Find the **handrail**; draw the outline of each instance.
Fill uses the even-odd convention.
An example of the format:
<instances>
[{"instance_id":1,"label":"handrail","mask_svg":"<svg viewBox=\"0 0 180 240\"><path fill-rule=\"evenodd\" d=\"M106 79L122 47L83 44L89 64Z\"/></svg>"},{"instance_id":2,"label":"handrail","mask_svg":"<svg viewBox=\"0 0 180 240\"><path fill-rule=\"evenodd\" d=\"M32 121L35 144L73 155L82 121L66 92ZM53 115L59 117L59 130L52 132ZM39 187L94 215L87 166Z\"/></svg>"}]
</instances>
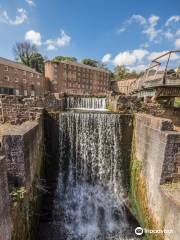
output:
<instances>
[{"instance_id":1,"label":"handrail","mask_svg":"<svg viewBox=\"0 0 180 240\"><path fill-rule=\"evenodd\" d=\"M150 64L149 67L147 67L143 75L137 79L136 83L134 83L130 84L128 92L134 92L135 90L139 90L143 87L145 87L145 83L149 78L149 74L151 69L155 68L154 71L155 69L154 75L153 73L150 80L159 81L159 77L158 79L156 79L157 75L161 73L162 75L162 85L166 85L166 80L168 73L168 67L173 53L180 53L180 50L171 50L153 59ZM161 59L166 56L167 56L167 60L166 58L165 61L161 62ZM162 67L164 68L161 68Z\"/></svg>"}]
</instances>

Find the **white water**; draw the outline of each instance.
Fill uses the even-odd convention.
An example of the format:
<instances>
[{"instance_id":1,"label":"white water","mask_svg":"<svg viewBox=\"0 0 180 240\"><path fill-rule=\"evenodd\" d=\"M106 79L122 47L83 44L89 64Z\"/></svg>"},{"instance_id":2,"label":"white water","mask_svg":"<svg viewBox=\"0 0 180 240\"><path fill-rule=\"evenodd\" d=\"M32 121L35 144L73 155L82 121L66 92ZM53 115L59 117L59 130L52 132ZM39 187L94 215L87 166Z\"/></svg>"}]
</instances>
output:
<instances>
[{"instance_id":1,"label":"white water","mask_svg":"<svg viewBox=\"0 0 180 240\"><path fill-rule=\"evenodd\" d=\"M123 204L124 198L124 192L122 187L121 166L121 155L122 133L121 117L117 114L71 112L61 113L59 119L60 135L59 139L60 155L60 170L58 178L58 183L54 199L53 220L51 224L51 233L48 239L55 240L110 240L115 239L119 240L132 239L132 234L133 230L128 222Z\"/></svg>"},{"instance_id":2,"label":"white water","mask_svg":"<svg viewBox=\"0 0 180 240\"><path fill-rule=\"evenodd\" d=\"M124 205L125 193L122 182L122 177L124 144L122 136L124 128L128 126L128 118L124 121L120 114L96 112L70 112L61 113L59 117L59 174L57 180L57 185L53 199L53 207L52 218L44 225L40 239L47 240L132 240L136 239L134 235L134 229L137 224L132 222L127 215L127 211Z\"/></svg>"},{"instance_id":3,"label":"white water","mask_svg":"<svg viewBox=\"0 0 180 240\"><path fill-rule=\"evenodd\" d=\"M90 110L106 110L106 98L88 97L84 97L72 96L70 97L66 97L66 109L73 109Z\"/></svg>"}]
</instances>

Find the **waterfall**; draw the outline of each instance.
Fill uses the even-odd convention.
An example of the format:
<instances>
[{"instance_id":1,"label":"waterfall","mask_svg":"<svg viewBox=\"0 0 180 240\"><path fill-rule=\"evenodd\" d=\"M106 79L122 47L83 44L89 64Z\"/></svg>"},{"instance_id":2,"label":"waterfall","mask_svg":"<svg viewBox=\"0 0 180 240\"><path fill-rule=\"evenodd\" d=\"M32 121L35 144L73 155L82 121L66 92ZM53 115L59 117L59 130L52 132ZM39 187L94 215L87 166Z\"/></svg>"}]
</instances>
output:
<instances>
[{"instance_id":1,"label":"waterfall","mask_svg":"<svg viewBox=\"0 0 180 240\"><path fill-rule=\"evenodd\" d=\"M105 110L106 108L106 98L88 97L70 96L71 97L66 97L65 102L66 109L85 109L98 110Z\"/></svg>"},{"instance_id":2,"label":"waterfall","mask_svg":"<svg viewBox=\"0 0 180 240\"><path fill-rule=\"evenodd\" d=\"M59 146L60 156L59 163L60 169L57 181L57 186L54 197L52 219L48 226L43 229L44 234L42 239L51 240L116 240L134 239L134 229L128 221L124 205L124 191L122 185L122 179L121 172L122 166L121 162L122 156L122 132L123 126L120 114L115 114L92 112L62 112L59 118Z\"/></svg>"}]
</instances>

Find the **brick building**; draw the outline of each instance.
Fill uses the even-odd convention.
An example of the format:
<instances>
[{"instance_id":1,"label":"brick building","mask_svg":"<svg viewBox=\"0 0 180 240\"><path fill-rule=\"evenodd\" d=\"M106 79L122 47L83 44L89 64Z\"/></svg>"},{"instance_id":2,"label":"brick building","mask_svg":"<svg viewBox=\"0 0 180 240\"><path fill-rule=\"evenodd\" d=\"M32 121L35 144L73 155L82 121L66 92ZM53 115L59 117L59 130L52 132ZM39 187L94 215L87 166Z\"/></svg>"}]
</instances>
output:
<instances>
[{"instance_id":1,"label":"brick building","mask_svg":"<svg viewBox=\"0 0 180 240\"><path fill-rule=\"evenodd\" d=\"M20 95L25 96L36 96L43 95L44 91L44 76L33 69L20 63L19 63L3 58L0 57L0 94Z\"/></svg>"},{"instance_id":2,"label":"brick building","mask_svg":"<svg viewBox=\"0 0 180 240\"><path fill-rule=\"evenodd\" d=\"M110 90L110 86L111 76L110 72L101 68L93 67L75 62L69 61L62 61L58 63L55 63L51 61L47 61L45 64L46 89L52 92L61 92L81 94L89 94L104 93Z\"/></svg>"}]
</instances>

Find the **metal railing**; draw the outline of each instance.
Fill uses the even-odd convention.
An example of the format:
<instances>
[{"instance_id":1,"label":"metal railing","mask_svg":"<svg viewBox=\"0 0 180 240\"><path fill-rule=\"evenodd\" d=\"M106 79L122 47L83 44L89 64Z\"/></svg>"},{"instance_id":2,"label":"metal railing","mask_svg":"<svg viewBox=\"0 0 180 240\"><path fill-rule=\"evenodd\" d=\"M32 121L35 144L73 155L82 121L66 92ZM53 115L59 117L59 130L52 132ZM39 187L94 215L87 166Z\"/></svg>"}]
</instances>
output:
<instances>
[{"instance_id":1,"label":"metal railing","mask_svg":"<svg viewBox=\"0 0 180 240\"><path fill-rule=\"evenodd\" d=\"M169 51L163 54L152 60L149 66L145 71L143 75L136 80L136 82L131 83L129 87L129 93L136 92L142 89L147 88L151 88L158 86L173 85L180 85L180 71L173 71L174 67L169 69L171 60L176 60L175 64L177 68L178 67L180 66L180 61L178 66L177 60L180 60L180 56L176 54L180 53L180 50L175 50L173 51ZM177 78L178 80L173 82L173 80L176 80Z\"/></svg>"}]
</instances>

